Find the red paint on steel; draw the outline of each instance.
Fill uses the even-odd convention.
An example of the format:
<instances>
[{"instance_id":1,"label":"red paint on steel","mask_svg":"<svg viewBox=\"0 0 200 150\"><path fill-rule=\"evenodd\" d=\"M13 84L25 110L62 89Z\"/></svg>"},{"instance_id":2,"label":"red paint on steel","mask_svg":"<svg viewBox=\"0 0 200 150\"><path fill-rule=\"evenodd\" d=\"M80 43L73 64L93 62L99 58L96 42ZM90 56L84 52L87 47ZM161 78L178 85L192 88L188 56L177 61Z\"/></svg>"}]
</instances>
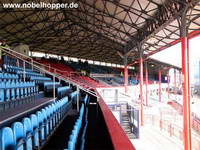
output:
<instances>
[{"instance_id":1,"label":"red paint on steel","mask_svg":"<svg viewBox=\"0 0 200 150\"><path fill-rule=\"evenodd\" d=\"M159 93L159 102L161 102L161 77L162 73L161 75L161 70L159 70L159 87L158 91L159 89L158 95Z\"/></svg>"},{"instance_id":2,"label":"red paint on steel","mask_svg":"<svg viewBox=\"0 0 200 150\"><path fill-rule=\"evenodd\" d=\"M145 74L146 80L146 106L148 106L148 93L149 95L148 86L149 82L148 77L148 69L146 64Z\"/></svg>"},{"instance_id":3,"label":"red paint on steel","mask_svg":"<svg viewBox=\"0 0 200 150\"><path fill-rule=\"evenodd\" d=\"M191 145L191 133L190 116L190 90L189 69L189 53L188 38L186 37L182 37L181 41L182 53L182 64L183 82L183 128L184 150L192 150Z\"/></svg>"},{"instance_id":4,"label":"red paint on steel","mask_svg":"<svg viewBox=\"0 0 200 150\"><path fill-rule=\"evenodd\" d=\"M144 59L140 58L140 98L141 102L140 100L141 105L141 109L140 113L142 114L140 114L141 118L141 126L145 125L144 124L144 120L143 107L143 60Z\"/></svg>"},{"instance_id":5,"label":"red paint on steel","mask_svg":"<svg viewBox=\"0 0 200 150\"><path fill-rule=\"evenodd\" d=\"M136 150L126 134L114 116L108 107L105 103L101 96L98 94L99 98L100 96L99 102L98 102L103 114L109 133L111 137L112 143L115 150Z\"/></svg>"},{"instance_id":6,"label":"red paint on steel","mask_svg":"<svg viewBox=\"0 0 200 150\"><path fill-rule=\"evenodd\" d=\"M168 100L170 97L170 89L168 88L170 88L169 84L170 80L169 74L169 70L168 69L167 78L167 82L168 86L167 90L168 96Z\"/></svg>"},{"instance_id":7,"label":"red paint on steel","mask_svg":"<svg viewBox=\"0 0 200 150\"><path fill-rule=\"evenodd\" d=\"M177 80L176 82L176 70L174 70L174 94L176 94L176 86L177 88L176 84Z\"/></svg>"},{"instance_id":8,"label":"red paint on steel","mask_svg":"<svg viewBox=\"0 0 200 150\"><path fill-rule=\"evenodd\" d=\"M128 68L129 67L125 66L124 71L124 83L125 89L125 93L127 93L127 92L128 86L127 88L128 84Z\"/></svg>"},{"instance_id":9,"label":"red paint on steel","mask_svg":"<svg viewBox=\"0 0 200 150\"><path fill-rule=\"evenodd\" d=\"M172 42L167 45L169 46L164 46L154 51L152 51L152 52L147 54L148 57L163 50L165 50L165 49L170 47L182 41L180 40L182 39L178 39L174 41L172 41ZM188 38L189 40L196 37L200 35L200 30L195 30L197 31L191 31L193 32L189 33Z\"/></svg>"}]
</instances>

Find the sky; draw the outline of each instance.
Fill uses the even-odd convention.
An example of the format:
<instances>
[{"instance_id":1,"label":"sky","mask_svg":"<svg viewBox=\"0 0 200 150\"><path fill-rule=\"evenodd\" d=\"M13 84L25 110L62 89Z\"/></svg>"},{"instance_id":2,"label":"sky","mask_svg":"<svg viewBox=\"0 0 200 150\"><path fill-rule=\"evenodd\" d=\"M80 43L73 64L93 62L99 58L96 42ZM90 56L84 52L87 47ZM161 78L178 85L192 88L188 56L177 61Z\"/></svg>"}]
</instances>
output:
<instances>
[{"instance_id":1,"label":"sky","mask_svg":"<svg viewBox=\"0 0 200 150\"><path fill-rule=\"evenodd\" d=\"M197 83L200 84L200 70L199 66L200 58L200 36L197 36L197 37L190 39L189 43L190 59L190 67L191 83L193 84ZM158 60L162 62L167 62L165 63L171 64L176 66L181 67L181 43L179 43L166 49L162 51L151 56L151 58L157 59Z\"/></svg>"}]
</instances>

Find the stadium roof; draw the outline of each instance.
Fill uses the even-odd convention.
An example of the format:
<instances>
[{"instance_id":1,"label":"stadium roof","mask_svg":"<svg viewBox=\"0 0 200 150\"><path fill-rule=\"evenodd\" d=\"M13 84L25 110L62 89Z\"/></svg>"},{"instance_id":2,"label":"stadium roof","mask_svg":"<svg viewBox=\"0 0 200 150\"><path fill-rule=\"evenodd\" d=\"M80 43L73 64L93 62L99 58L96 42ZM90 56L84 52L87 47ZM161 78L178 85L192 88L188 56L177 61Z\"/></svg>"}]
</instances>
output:
<instances>
[{"instance_id":1,"label":"stadium roof","mask_svg":"<svg viewBox=\"0 0 200 150\"><path fill-rule=\"evenodd\" d=\"M7 40L10 45L21 42L30 45L30 50L32 51L43 52L80 58L113 63L119 64L123 64L123 60L120 56L127 54L129 64L134 59L139 57L139 52L137 48L138 42L143 42L142 47L144 50L144 55L149 55L162 49L171 46L175 40L180 39L180 29L179 24L181 14L186 6L190 6L187 12L188 31L191 32L199 29L200 23L200 4L199 0L117 0L43 0L20 0L1 0L0 17L0 36ZM34 3L38 3L42 2L49 3L69 3L71 2L78 3L79 7L72 9L25 8L3 8L3 4L14 3Z\"/></svg>"}]
</instances>

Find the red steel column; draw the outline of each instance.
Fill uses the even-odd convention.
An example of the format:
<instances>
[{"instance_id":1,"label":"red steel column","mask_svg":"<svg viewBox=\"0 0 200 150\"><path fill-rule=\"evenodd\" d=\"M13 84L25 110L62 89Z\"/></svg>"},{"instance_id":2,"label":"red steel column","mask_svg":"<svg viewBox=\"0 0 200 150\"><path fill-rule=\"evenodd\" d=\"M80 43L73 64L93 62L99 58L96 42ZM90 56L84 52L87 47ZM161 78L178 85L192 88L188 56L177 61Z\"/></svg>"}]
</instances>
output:
<instances>
[{"instance_id":1,"label":"red steel column","mask_svg":"<svg viewBox=\"0 0 200 150\"><path fill-rule=\"evenodd\" d=\"M143 116L144 118L143 113L143 60L141 56L140 61L140 97L141 103L140 101L141 105L141 126L145 125L144 124L144 120Z\"/></svg>"},{"instance_id":2,"label":"red steel column","mask_svg":"<svg viewBox=\"0 0 200 150\"><path fill-rule=\"evenodd\" d=\"M183 83L183 128L184 150L192 150L191 145L191 132L190 115L190 88L189 71L189 51L188 40L186 36L184 38L183 36L181 40L182 54L182 65Z\"/></svg>"},{"instance_id":3,"label":"red steel column","mask_svg":"<svg viewBox=\"0 0 200 150\"><path fill-rule=\"evenodd\" d=\"M175 95L176 93L176 70L174 68L174 90L175 88L174 93Z\"/></svg>"},{"instance_id":4,"label":"red steel column","mask_svg":"<svg viewBox=\"0 0 200 150\"><path fill-rule=\"evenodd\" d=\"M128 79L128 68L129 67L125 66L124 71L124 82L125 86L124 84L125 88L125 92L127 93Z\"/></svg>"},{"instance_id":5,"label":"red steel column","mask_svg":"<svg viewBox=\"0 0 200 150\"><path fill-rule=\"evenodd\" d=\"M170 88L169 84L170 80L169 74L169 70L168 69L167 78L168 88L167 93L168 91L168 100L170 97L170 92L169 88Z\"/></svg>"},{"instance_id":6,"label":"red steel column","mask_svg":"<svg viewBox=\"0 0 200 150\"><path fill-rule=\"evenodd\" d=\"M146 106L148 106L148 93L149 95L148 86L149 82L148 81L148 72L147 63L146 65L145 71L146 83Z\"/></svg>"},{"instance_id":7,"label":"red steel column","mask_svg":"<svg viewBox=\"0 0 200 150\"><path fill-rule=\"evenodd\" d=\"M159 68L159 102L161 102L161 70Z\"/></svg>"}]
</instances>

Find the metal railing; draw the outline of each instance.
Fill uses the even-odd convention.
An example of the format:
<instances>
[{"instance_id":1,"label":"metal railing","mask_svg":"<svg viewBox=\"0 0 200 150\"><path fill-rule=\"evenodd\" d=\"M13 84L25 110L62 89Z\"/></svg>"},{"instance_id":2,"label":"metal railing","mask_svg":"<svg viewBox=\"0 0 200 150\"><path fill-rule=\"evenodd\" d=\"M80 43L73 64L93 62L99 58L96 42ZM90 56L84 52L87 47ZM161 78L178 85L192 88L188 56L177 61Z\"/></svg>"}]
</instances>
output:
<instances>
[{"instance_id":1,"label":"metal railing","mask_svg":"<svg viewBox=\"0 0 200 150\"><path fill-rule=\"evenodd\" d=\"M53 79L56 78L60 80L62 80L76 86L80 89L96 97L99 97L96 94L96 92L91 90L93 88L85 88L83 84L79 83L75 80L71 78L68 76L63 75L62 73L66 73L67 71L60 70L51 66L39 63L39 62L33 60L33 58L20 53L8 48L1 48L2 51L11 56L18 59L19 60L23 61L24 64L26 63L27 64L31 65L32 70L36 69L37 70L41 73L44 73L49 75L52 76ZM26 70L25 64L23 68L25 74ZM53 87L53 93L55 93L55 84ZM54 96L53 98L55 99L55 94L53 94ZM24 74L24 78L25 80L25 76Z\"/></svg>"}]
</instances>

